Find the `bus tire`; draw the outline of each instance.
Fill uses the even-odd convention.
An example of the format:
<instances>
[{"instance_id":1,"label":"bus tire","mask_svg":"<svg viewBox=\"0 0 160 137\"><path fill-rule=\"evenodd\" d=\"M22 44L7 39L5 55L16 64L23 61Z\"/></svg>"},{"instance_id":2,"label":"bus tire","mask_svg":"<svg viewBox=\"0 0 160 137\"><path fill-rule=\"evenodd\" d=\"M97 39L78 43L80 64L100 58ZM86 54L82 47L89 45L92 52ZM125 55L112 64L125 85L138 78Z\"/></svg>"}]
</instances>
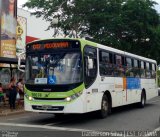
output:
<instances>
[{"instance_id":1,"label":"bus tire","mask_svg":"<svg viewBox=\"0 0 160 137\"><path fill-rule=\"evenodd\" d=\"M108 115L111 111L110 108L111 110L111 106L108 98L107 95L104 94L102 98L101 107L101 109L97 112L100 119L101 117L102 119L107 117Z\"/></svg>"},{"instance_id":2,"label":"bus tire","mask_svg":"<svg viewBox=\"0 0 160 137\"><path fill-rule=\"evenodd\" d=\"M139 102L139 106L140 108L144 108L146 104L146 95L144 91L143 91L141 95L141 101Z\"/></svg>"}]
</instances>

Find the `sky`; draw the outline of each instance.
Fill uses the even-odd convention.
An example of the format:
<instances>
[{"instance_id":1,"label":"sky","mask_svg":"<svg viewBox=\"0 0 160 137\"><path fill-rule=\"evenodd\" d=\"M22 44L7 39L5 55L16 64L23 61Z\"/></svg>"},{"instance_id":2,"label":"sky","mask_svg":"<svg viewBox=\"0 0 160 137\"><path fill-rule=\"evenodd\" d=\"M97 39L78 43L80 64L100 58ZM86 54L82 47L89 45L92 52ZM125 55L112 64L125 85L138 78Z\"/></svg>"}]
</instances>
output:
<instances>
[{"instance_id":1,"label":"sky","mask_svg":"<svg viewBox=\"0 0 160 137\"><path fill-rule=\"evenodd\" d=\"M155 6L156 10L160 13L160 0L153 0L155 1L159 4Z\"/></svg>"},{"instance_id":2,"label":"sky","mask_svg":"<svg viewBox=\"0 0 160 137\"><path fill-rule=\"evenodd\" d=\"M29 0L18 0L18 7L21 8L24 3L28 1Z\"/></svg>"},{"instance_id":3,"label":"sky","mask_svg":"<svg viewBox=\"0 0 160 137\"><path fill-rule=\"evenodd\" d=\"M21 8L24 3L28 1L29 0L18 0L18 7ZM159 4L155 6L156 10L160 13L160 0L153 0L155 1Z\"/></svg>"}]
</instances>

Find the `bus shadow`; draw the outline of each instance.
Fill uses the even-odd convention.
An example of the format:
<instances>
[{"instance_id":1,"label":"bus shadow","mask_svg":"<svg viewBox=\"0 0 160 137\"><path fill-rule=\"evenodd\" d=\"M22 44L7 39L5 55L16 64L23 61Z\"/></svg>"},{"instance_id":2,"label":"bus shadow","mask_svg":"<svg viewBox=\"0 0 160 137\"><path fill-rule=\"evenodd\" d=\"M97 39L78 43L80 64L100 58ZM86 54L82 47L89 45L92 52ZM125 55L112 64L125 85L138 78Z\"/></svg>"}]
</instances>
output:
<instances>
[{"instance_id":1,"label":"bus shadow","mask_svg":"<svg viewBox=\"0 0 160 137\"><path fill-rule=\"evenodd\" d=\"M139 107L137 104L129 104L131 105L127 105L118 107L112 109L112 115L114 115L127 112L131 111L135 111L136 110L148 108L153 106L155 104L146 104L144 108Z\"/></svg>"},{"instance_id":2,"label":"bus shadow","mask_svg":"<svg viewBox=\"0 0 160 137\"><path fill-rule=\"evenodd\" d=\"M64 114L63 119L68 119L66 121L62 121L62 123L59 123L56 125L61 126L71 125L73 126L78 125L89 124L103 120L99 118L98 117L96 112L88 112L90 113L80 114L71 114L65 115ZM114 108L113 107L112 112L107 118L103 119L106 121L110 121L114 116L118 116L124 113L125 115L125 113L133 111L133 112L141 109L146 109L151 107L155 104L146 104L145 108L140 108L136 105L138 104L131 104L133 105L128 105ZM63 120L60 118L56 119L55 117L56 121L61 120Z\"/></svg>"},{"instance_id":3,"label":"bus shadow","mask_svg":"<svg viewBox=\"0 0 160 137\"><path fill-rule=\"evenodd\" d=\"M100 121L103 119L98 118L97 113L95 112L88 112L90 113L80 114L64 114L64 115L59 117L55 117L54 114L49 114L48 116L41 118L43 119L32 120L32 122L40 124L50 124L50 126L54 125L59 126L64 126L68 125L72 126L79 125L89 124ZM130 112L135 111L142 109L147 109L155 105L156 104L146 104L145 108L140 108L136 105L138 104L132 104L130 105L123 106L117 107L112 109L112 113L106 118L104 120L106 121L110 121L113 117L122 115L123 114ZM45 115L44 113L43 115Z\"/></svg>"}]
</instances>

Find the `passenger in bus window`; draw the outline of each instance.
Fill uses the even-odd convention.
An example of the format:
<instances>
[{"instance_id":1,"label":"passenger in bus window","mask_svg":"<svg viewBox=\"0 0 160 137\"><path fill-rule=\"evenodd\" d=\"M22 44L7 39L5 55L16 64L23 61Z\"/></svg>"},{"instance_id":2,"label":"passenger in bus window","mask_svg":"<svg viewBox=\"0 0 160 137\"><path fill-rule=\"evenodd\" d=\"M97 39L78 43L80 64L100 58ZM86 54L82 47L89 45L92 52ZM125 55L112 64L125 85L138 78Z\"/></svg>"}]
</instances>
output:
<instances>
[{"instance_id":1,"label":"passenger in bus window","mask_svg":"<svg viewBox=\"0 0 160 137\"><path fill-rule=\"evenodd\" d=\"M133 71L134 77L139 78L140 76L138 65L138 60L134 60L134 66Z\"/></svg>"},{"instance_id":2,"label":"passenger in bus window","mask_svg":"<svg viewBox=\"0 0 160 137\"><path fill-rule=\"evenodd\" d=\"M124 68L122 64L122 56L116 55L116 69L117 73L116 71L117 75L117 76L122 77L124 76Z\"/></svg>"}]
</instances>

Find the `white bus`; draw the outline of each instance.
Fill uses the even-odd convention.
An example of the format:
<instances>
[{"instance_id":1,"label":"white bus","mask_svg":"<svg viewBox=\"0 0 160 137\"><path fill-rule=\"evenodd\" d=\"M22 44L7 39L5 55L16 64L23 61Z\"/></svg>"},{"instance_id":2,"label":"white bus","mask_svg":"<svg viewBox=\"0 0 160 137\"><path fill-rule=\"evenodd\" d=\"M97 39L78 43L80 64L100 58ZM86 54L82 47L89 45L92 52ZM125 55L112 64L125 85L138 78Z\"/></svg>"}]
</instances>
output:
<instances>
[{"instance_id":1,"label":"white bus","mask_svg":"<svg viewBox=\"0 0 160 137\"><path fill-rule=\"evenodd\" d=\"M158 95L157 87L156 68L156 61L154 60L139 56L93 42L81 39L48 39L46 40L40 40L27 44L26 49L26 62L25 73L26 77L25 90L25 95L24 99L25 103L25 110L27 111L49 113L59 114L70 113L85 113L95 111L102 118L104 118L111 112L111 108L136 103L140 105L138 106L145 107L146 101Z\"/></svg>"}]
</instances>

